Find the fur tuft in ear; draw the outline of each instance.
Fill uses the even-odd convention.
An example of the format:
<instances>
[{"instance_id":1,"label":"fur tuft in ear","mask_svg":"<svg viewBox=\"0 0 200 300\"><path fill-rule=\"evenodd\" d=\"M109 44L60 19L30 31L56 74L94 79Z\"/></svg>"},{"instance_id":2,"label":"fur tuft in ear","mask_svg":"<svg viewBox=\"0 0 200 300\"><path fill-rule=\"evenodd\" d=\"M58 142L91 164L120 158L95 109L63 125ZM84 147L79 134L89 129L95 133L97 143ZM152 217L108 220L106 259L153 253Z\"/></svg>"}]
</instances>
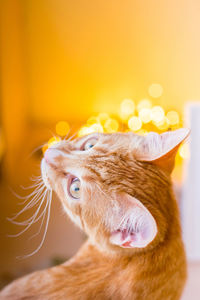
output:
<instances>
[{"instance_id":1,"label":"fur tuft in ear","mask_svg":"<svg viewBox=\"0 0 200 300\"><path fill-rule=\"evenodd\" d=\"M142 149L140 149L140 153L138 155L138 159L142 161L147 161L152 162L160 167L167 172L171 173L174 167L175 157L179 147L184 140L188 137L190 133L189 129L182 128L174 131L169 131L159 135L158 133L151 132L145 137L142 145Z\"/></svg>"},{"instance_id":2,"label":"fur tuft in ear","mask_svg":"<svg viewBox=\"0 0 200 300\"><path fill-rule=\"evenodd\" d=\"M121 217L121 221L118 227L115 231L111 233L110 242L115 245L125 248L143 248L152 242L155 237L157 233L157 226L155 220L151 214L144 206L141 202L127 194L121 196L123 202L128 204L128 208L126 212L122 213L125 214Z\"/></svg>"}]
</instances>

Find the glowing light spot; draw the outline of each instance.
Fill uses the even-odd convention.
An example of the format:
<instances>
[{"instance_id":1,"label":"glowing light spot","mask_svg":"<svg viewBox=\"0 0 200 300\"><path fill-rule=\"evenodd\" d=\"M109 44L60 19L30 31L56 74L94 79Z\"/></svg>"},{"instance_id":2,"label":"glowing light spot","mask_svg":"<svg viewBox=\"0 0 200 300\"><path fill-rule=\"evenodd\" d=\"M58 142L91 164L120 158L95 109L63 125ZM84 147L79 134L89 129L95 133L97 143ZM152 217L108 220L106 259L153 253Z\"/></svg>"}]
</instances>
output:
<instances>
[{"instance_id":1,"label":"glowing light spot","mask_svg":"<svg viewBox=\"0 0 200 300\"><path fill-rule=\"evenodd\" d=\"M87 120L87 124L88 126L98 123L99 121L98 117L93 116L91 117Z\"/></svg>"},{"instance_id":2,"label":"glowing light spot","mask_svg":"<svg viewBox=\"0 0 200 300\"><path fill-rule=\"evenodd\" d=\"M121 104L120 107L120 118L121 116L122 120L126 120L130 115L134 114L135 110L135 105L133 101L134 100L128 99L124 99Z\"/></svg>"},{"instance_id":3,"label":"glowing light spot","mask_svg":"<svg viewBox=\"0 0 200 300\"><path fill-rule=\"evenodd\" d=\"M98 123L94 124L90 126L90 131L91 129L92 133L96 132L103 133L104 130L103 129L102 125Z\"/></svg>"},{"instance_id":4,"label":"glowing light spot","mask_svg":"<svg viewBox=\"0 0 200 300\"><path fill-rule=\"evenodd\" d=\"M68 123L64 121L61 121L57 123L56 126L56 132L59 136L63 136L67 135L67 134L69 131L70 127Z\"/></svg>"},{"instance_id":5,"label":"glowing light spot","mask_svg":"<svg viewBox=\"0 0 200 300\"><path fill-rule=\"evenodd\" d=\"M135 116L131 117L128 121L128 127L133 131L137 131L141 129L142 125L142 121L139 117Z\"/></svg>"},{"instance_id":6,"label":"glowing light spot","mask_svg":"<svg viewBox=\"0 0 200 300\"><path fill-rule=\"evenodd\" d=\"M98 118L101 124L104 125L107 120L109 119L109 115L106 113L100 113L98 116Z\"/></svg>"},{"instance_id":7,"label":"glowing light spot","mask_svg":"<svg viewBox=\"0 0 200 300\"><path fill-rule=\"evenodd\" d=\"M42 148L43 155L45 153L48 148L48 144L45 144Z\"/></svg>"},{"instance_id":8,"label":"glowing light spot","mask_svg":"<svg viewBox=\"0 0 200 300\"><path fill-rule=\"evenodd\" d=\"M143 109L150 109L152 106L152 102L148 99L144 99L142 100L138 103L137 108L138 112Z\"/></svg>"},{"instance_id":9,"label":"glowing light spot","mask_svg":"<svg viewBox=\"0 0 200 300\"><path fill-rule=\"evenodd\" d=\"M78 137L80 137L93 133L97 132L101 132L101 133L103 132L103 128L101 124L97 123L94 123L96 124L92 124L91 126L85 126L81 127L81 128L78 133Z\"/></svg>"},{"instance_id":10,"label":"glowing light spot","mask_svg":"<svg viewBox=\"0 0 200 300\"><path fill-rule=\"evenodd\" d=\"M112 119L111 118L109 119L105 122L104 127L106 131L106 132L110 133L114 132L118 132L117 131L119 127L119 123L116 121L118 120Z\"/></svg>"},{"instance_id":11,"label":"glowing light spot","mask_svg":"<svg viewBox=\"0 0 200 300\"><path fill-rule=\"evenodd\" d=\"M181 145L179 149L179 153L180 157L184 159L188 159L190 157L189 146L188 144L185 144Z\"/></svg>"},{"instance_id":12,"label":"glowing light spot","mask_svg":"<svg viewBox=\"0 0 200 300\"><path fill-rule=\"evenodd\" d=\"M82 126L84 127L81 127L78 133L78 137L81 137L89 134L93 132L91 131L90 127L86 126Z\"/></svg>"},{"instance_id":13,"label":"glowing light spot","mask_svg":"<svg viewBox=\"0 0 200 300\"><path fill-rule=\"evenodd\" d=\"M142 108L139 112L139 116L143 123L149 123L151 120L151 109L147 108Z\"/></svg>"},{"instance_id":14,"label":"glowing light spot","mask_svg":"<svg viewBox=\"0 0 200 300\"><path fill-rule=\"evenodd\" d=\"M180 120L179 114L175 111L169 111L166 116L167 118L168 123L173 126L174 125L175 125L179 124Z\"/></svg>"},{"instance_id":15,"label":"glowing light spot","mask_svg":"<svg viewBox=\"0 0 200 300\"><path fill-rule=\"evenodd\" d=\"M61 140L61 138L59 137L53 137L49 139L48 143L48 147L52 147L51 146L56 144L60 142Z\"/></svg>"},{"instance_id":16,"label":"glowing light spot","mask_svg":"<svg viewBox=\"0 0 200 300\"><path fill-rule=\"evenodd\" d=\"M166 131L169 127L169 123L168 125L167 119L165 116L161 122L154 123L160 131Z\"/></svg>"},{"instance_id":17,"label":"glowing light spot","mask_svg":"<svg viewBox=\"0 0 200 300\"><path fill-rule=\"evenodd\" d=\"M150 96L154 98L159 98L163 93L163 89L161 85L156 83L152 84L149 86L149 87L148 91Z\"/></svg>"},{"instance_id":18,"label":"glowing light spot","mask_svg":"<svg viewBox=\"0 0 200 300\"><path fill-rule=\"evenodd\" d=\"M158 123L162 122L164 120L165 114L164 109L160 106L154 106L151 110L151 118L153 122Z\"/></svg>"}]
</instances>

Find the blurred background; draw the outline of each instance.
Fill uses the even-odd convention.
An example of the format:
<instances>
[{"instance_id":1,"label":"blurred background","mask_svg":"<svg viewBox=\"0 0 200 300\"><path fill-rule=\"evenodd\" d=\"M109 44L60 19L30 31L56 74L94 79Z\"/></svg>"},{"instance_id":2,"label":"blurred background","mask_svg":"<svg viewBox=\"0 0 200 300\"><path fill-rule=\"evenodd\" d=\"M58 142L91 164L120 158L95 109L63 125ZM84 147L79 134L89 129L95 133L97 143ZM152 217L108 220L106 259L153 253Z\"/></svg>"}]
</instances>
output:
<instances>
[{"instance_id":1,"label":"blurred background","mask_svg":"<svg viewBox=\"0 0 200 300\"><path fill-rule=\"evenodd\" d=\"M188 299L192 291L197 293L200 270L199 264L200 256L200 235L198 231L200 211L198 183L200 162L198 158L200 134L200 81L200 2L196 0L161 1L157 0L140 1L130 0L121 1L39 0L0 0L0 214L1 220L0 231L0 285L5 285L14 278L38 269L54 265L71 257L85 240L85 236L71 224L55 196L52 205L50 222L45 242L38 253L25 259L15 258L31 253L36 249L42 238L42 233L30 239L38 230L37 223L21 236L14 238L8 237L9 234L17 234L22 228L6 220L21 209L15 192L23 196L28 195L32 190L24 190L21 186L31 186L31 176L40 174L40 163L43 153L48 146L69 134L83 135L93 131L110 132L131 130L144 135L153 130L159 132L176 129L184 125L192 128L192 135L190 143L183 145L179 151L173 177L175 184L175 189L180 206L185 240L190 264L188 285L183 299ZM29 211L19 217L23 220L31 216L33 212ZM187 178L188 173L194 176L191 180ZM190 201L192 191L194 202Z\"/></svg>"}]
</instances>

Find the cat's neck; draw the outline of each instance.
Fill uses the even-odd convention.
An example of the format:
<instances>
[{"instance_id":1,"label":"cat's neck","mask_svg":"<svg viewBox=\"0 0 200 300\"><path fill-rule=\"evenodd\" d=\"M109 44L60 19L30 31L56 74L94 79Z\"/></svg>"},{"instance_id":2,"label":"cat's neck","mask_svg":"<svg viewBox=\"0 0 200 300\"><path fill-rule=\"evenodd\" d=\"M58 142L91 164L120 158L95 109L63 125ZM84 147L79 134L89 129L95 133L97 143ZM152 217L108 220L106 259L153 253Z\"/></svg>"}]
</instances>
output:
<instances>
[{"instance_id":1,"label":"cat's neck","mask_svg":"<svg viewBox=\"0 0 200 300\"><path fill-rule=\"evenodd\" d=\"M84 282L83 286L80 284L79 288L86 289L89 296L83 299L89 299L94 290L104 291L106 290L114 296L107 299L142 299L137 297L142 294L141 288L143 290L145 286L145 293L149 296L145 296L145 300L156 299L154 300L167 299L179 299L182 290L182 286L185 281L186 273L186 267L184 250L181 239L178 237L176 241L169 239L150 251L136 253L131 256L121 255L110 255L101 251L94 245L90 244L89 241L84 244L75 257L65 264L64 265L70 273L70 277L72 281ZM180 284L180 291L170 292L169 297L163 298L161 284L170 285L165 289L172 290L171 286L174 284L170 280L166 283L166 274L170 278L177 281L176 284ZM154 289L157 290L155 294L152 299L152 293Z\"/></svg>"}]
</instances>

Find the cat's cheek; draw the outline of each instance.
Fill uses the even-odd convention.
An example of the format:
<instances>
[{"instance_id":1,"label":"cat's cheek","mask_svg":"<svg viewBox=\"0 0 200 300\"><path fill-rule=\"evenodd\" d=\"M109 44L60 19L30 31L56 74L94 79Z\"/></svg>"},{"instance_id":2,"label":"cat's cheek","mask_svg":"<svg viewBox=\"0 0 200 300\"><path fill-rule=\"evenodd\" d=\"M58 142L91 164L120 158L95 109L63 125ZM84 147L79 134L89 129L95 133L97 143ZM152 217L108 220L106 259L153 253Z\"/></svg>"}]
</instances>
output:
<instances>
[{"instance_id":1,"label":"cat's cheek","mask_svg":"<svg viewBox=\"0 0 200 300\"><path fill-rule=\"evenodd\" d=\"M79 216L72 213L70 209L69 210L65 204L63 204L63 206L64 210L72 221L74 223L80 228L83 229L82 226L82 224Z\"/></svg>"},{"instance_id":2,"label":"cat's cheek","mask_svg":"<svg viewBox=\"0 0 200 300\"><path fill-rule=\"evenodd\" d=\"M47 189L51 190L52 188L52 184L50 180L50 176L48 175L51 175L52 171L50 167L45 161L45 159L42 159L41 164L41 168L42 178L44 183L47 188Z\"/></svg>"}]
</instances>

